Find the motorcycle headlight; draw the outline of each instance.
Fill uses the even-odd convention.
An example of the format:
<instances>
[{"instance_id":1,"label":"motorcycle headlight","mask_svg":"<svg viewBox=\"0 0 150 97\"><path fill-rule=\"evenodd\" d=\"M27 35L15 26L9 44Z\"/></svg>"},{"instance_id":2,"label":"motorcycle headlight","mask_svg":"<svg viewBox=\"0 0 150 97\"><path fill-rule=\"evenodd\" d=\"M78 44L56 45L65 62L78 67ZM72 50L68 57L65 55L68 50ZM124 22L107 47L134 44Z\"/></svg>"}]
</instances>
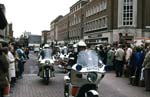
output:
<instances>
[{"instance_id":1,"label":"motorcycle headlight","mask_svg":"<svg viewBox=\"0 0 150 97\"><path fill-rule=\"evenodd\" d=\"M46 65L49 65L50 63L49 59L48 61L47 59L45 62Z\"/></svg>"},{"instance_id":2,"label":"motorcycle headlight","mask_svg":"<svg viewBox=\"0 0 150 97\"><path fill-rule=\"evenodd\" d=\"M87 79L89 82L93 82L94 83L97 79L98 76L97 73L91 72L92 73L88 73L87 78Z\"/></svg>"}]
</instances>

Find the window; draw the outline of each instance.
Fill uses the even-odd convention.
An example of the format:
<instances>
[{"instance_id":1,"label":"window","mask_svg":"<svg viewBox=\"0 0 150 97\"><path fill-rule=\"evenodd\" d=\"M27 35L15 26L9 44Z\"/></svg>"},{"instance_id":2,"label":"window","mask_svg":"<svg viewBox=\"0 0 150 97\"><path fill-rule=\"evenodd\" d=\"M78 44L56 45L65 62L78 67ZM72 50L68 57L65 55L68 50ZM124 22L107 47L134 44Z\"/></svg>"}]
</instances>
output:
<instances>
[{"instance_id":1,"label":"window","mask_svg":"<svg viewBox=\"0 0 150 97\"><path fill-rule=\"evenodd\" d=\"M90 27L88 22L87 25L87 31L89 31L89 27Z\"/></svg>"},{"instance_id":2,"label":"window","mask_svg":"<svg viewBox=\"0 0 150 97\"><path fill-rule=\"evenodd\" d=\"M93 12L92 8L90 8L90 12L89 15L91 16Z\"/></svg>"},{"instance_id":3,"label":"window","mask_svg":"<svg viewBox=\"0 0 150 97\"><path fill-rule=\"evenodd\" d=\"M99 6L98 5L96 6L97 12L99 12Z\"/></svg>"},{"instance_id":4,"label":"window","mask_svg":"<svg viewBox=\"0 0 150 97\"><path fill-rule=\"evenodd\" d=\"M86 12L86 18L88 15L88 9Z\"/></svg>"},{"instance_id":5,"label":"window","mask_svg":"<svg viewBox=\"0 0 150 97\"><path fill-rule=\"evenodd\" d=\"M102 7L100 2L99 7L99 11L102 11Z\"/></svg>"},{"instance_id":6,"label":"window","mask_svg":"<svg viewBox=\"0 0 150 97\"><path fill-rule=\"evenodd\" d=\"M124 0L123 9L123 24L124 26L128 26L133 25L133 0Z\"/></svg>"},{"instance_id":7,"label":"window","mask_svg":"<svg viewBox=\"0 0 150 97\"><path fill-rule=\"evenodd\" d=\"M94 11L94 14L98 13L97 12L96 6L93 7Z\"/></svg>"},{"instance_id":8,"label":"window","mask_svg":"<svg viewBox=\"0 0 150 97\"><path fill-rule=\"evenodd\" d=\"M107 28L107 17L104 17L104 27Z\"/></svg>"},{"instance_id":9,"label":"window","mask_svg":"<svg viewBox=\"0 0 150 97\"><path fill-rule=\"evenodd\" d=\"M85 23L84 26L84 32L88 31L87 30L87 23Z\"/></svg>"},{"instance_id":10,"label":"window","mask_svg":"<svg viewBox=\"0 0 150 97\"><path fill-rule=\"evenodd\" d=\"M91 14L92 16L94 13L94 7L90 8L92 9Z\"/></svg>"},{"instance_id":11,"label":"window","mask_svg":"<svg viewBox=\"0 0 150 97\"><path fill-rule=\"evenodd\" d=\"M104 11L107 7L107 0L105 0L103 1L104 5Z\"/></svg>"},{"instance_id":12,"label":"window","mask_svg":"<svg viewBox=\"0 0 150 97\"><path fill-rule=\"evenodd\" d=\"M95 24L96 29L98 29L98 25L99 27L98 23L99 25L98 20L96 20L96 26Z\"/></svg>"},{"instance_id":13,"label":"window","mask_svg":"<svg viewBox=\"0 0 150 97\"><path fill-rule=\"evenodd\" d=\"M87 12L87 17L90 16L90 9L88 9Z\"/></svg>"},{"instance_id":14,"label":"window","mask_svg":"<svg viewBox=\"0 0 150 97\"><path fill-rule=\"evenodd\" d=\"M106 9L107 7L107 0L101 0L100 4L99 5L99 11L102 11Z\"/></svg>"}]
</instances>

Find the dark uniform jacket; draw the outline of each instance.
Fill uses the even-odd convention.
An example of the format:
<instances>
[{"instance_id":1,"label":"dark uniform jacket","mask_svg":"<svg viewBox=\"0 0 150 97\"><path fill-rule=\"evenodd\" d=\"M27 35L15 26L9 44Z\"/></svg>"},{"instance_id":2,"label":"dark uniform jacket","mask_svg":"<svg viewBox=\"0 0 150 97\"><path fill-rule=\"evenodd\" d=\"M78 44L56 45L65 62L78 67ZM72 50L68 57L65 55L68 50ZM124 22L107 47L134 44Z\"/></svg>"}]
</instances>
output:
<instances>
[{"instance_id":1,"label":"dark uniform jacket","mask_svg":"<svg viewBox=\"0 0 150 97\"><path fill-rule=\"evenodd\" d=\"M9 64L6 57L4 55L0 54L0 88L4 88L4 87L8 86L8 72ZM1 51L0 50L0 52L1 52Z\"/></svg>"}]
</instances>

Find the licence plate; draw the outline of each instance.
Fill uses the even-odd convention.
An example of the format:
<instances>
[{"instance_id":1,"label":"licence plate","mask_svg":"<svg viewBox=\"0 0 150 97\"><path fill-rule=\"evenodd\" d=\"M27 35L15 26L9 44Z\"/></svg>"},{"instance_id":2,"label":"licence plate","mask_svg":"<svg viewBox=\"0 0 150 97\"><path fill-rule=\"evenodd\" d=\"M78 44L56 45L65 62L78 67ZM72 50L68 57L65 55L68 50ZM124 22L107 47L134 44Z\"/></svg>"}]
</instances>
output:
<instances>
[{"instance_id":1,"label":"licence plate","mask_svg":"<svg viewBox=\"0 0 150 97\"><path fill-rule=\"evenodd\" d=\"M88 67L87 70L94 70L98 71L100 69L97 67Z\"/></svg>"}]
</instances>

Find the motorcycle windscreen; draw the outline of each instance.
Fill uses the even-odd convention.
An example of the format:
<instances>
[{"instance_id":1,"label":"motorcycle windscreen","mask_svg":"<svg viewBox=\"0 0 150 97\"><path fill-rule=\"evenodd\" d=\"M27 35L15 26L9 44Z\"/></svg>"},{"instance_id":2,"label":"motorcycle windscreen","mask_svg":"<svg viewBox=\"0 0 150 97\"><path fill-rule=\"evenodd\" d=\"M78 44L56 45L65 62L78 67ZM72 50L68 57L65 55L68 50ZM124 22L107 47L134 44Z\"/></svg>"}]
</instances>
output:
<instances>
[{"instance_id":1,"label":"motorcycle windscreen","mask_svg":"<svg viewBox=\"0 0 150 97\"><path fill-rule=\"evenodd\" d=\"M45 49L43 50L44 52L44 59L52 59L52 49Z\"/></svg>"},{"instance_id":2,"label":"motorcycle windscreen","mask_svg":"<svg viewBox=\"0 0 150 97\"><path fill-rule=\"evenodd\" d=\"M99 61L98 53L97 55L96 51L92 50L84 50L86 51L82 51L78 54L77 63L77 64L82 66L82 68L87 68L87 70L93 70L98 69L98 63L99 65L98 61L99 63L98 59Z\"/></svg>"}]
</instances>

